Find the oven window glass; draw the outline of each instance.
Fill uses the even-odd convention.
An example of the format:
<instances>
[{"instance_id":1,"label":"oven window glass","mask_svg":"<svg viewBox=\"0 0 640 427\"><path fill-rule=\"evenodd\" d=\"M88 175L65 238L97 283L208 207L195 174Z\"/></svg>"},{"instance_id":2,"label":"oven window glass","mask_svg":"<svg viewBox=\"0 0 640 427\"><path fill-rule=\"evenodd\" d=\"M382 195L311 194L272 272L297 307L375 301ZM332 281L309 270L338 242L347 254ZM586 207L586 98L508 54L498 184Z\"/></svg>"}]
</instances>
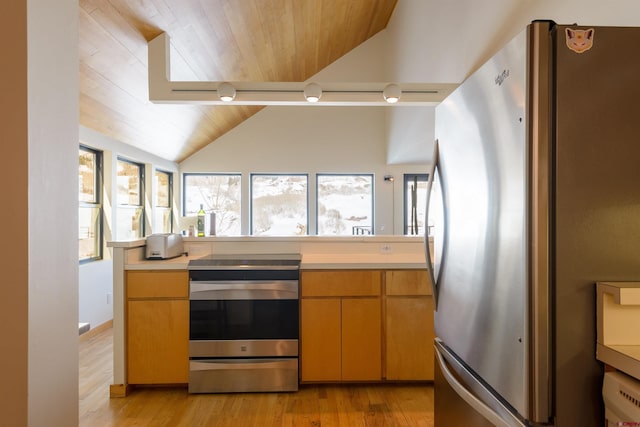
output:
<instances>
[{"instance_id":1,"label":"oven window glass","mask_svg":"<svg viewBox=\"0 0 640 427\"><path fill-rule=\"evenodd\" d=\"M191 300L190 305L190 340L234 340L257 339L298 339L298 300Z\"/></svg>"}]
</instances>

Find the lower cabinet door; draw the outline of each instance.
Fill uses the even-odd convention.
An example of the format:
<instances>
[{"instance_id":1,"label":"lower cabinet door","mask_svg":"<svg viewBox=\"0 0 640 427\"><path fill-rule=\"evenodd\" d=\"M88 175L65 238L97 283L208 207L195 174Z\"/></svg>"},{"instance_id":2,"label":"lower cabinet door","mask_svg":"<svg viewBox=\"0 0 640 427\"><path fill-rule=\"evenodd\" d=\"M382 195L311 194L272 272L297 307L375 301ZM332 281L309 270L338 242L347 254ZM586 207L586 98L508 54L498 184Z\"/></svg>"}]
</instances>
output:
<instances>
[{"instance_id":1,"label":"lower cabinet door","mask_svg":"<svg viewBox=\"0 0 640 427\"><path fill-rule=\"evenodd\" d=\"M188 321L189 300L128 300L127 306L127 379L129 384L163 384L188 383L189 359L188 353L189 329Z\"/></svg>"},{"instance_id":2,"label":"lower cabinet door","mask_svg":"<svg viewBox=\"0 0 640 427\"><path fill-rule=\"evenodd\" d=\"M434 346L433 303L432 296L426 297L386 297L386 323L385 327L386 355L386 380L434 380Z\"/></svg>"},{"instance_id":3,"label":"lower cabinet door","mask_svg":"<svg viewBox=\"0 0 640 427\"><path fill-rule=\"evenodd\" d=\"M382 379L381 370L381 298L342 298L342 381L378 381Z\"/></svg>"},{"instance_id":4,"label":"lower cabinet door","mask_svg":"<svg viewBox=\"0 0 640 427\"><path fill-rule=\"evenodd\" d=\"M302 298L301 304L301 381L337 381L341 380L340 339L340 298L306 299Z\"/></svg>"}]
</instances>

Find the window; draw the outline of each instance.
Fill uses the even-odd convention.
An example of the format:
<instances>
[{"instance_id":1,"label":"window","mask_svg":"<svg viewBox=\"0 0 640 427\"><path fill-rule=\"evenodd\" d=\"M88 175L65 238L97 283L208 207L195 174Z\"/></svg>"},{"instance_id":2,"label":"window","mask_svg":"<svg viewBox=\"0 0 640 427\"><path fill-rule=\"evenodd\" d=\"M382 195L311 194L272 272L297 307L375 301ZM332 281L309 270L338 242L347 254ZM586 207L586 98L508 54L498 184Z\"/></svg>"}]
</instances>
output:
<instances>
[{"instance_id":1,"label":"window","mask_svg":"<svg viewBox=\"0 0 640 427\"><path fill-rule=\"evenodd\" d=\"M237 174L184 174L183 211L185 216L195 216L202 204L206 213L215 213L216 219L216 235L241 235L241 175Z\"/></svg>"},{"instance_id":2,"label":"window","mask_svg":"<svg viewBox=\"0 0 640 427\"><path fill-rule=\"evenodd\" d=\"M155 192L154 220L153 231L159 233L171 233L173 230L173 225L172 202L173 196L172 192L173 184L173 175L172 173L159 170L156 170L154 175L155 183Z\"/></svg>"},{"instance_id":3,"label":"window","mask_svg":"<svg viewBox=\"0 0 640 427\"><path fill-rule=\"evenodd\" d=\"M424 225L426 205L426 199L428 180L428 174L404 174L404 213L404 235L424 235Z\"/></svg>"},{"instance_id":4,"label":"window","mask_svg":"<svg viewBox=\"0 0 640 427\"><path fill-rule=\"evenodd\" d=\"M306 235L308 222L307 206L308 202L308 176L303 174L293 175L278 175L252 174L251 179L251 235L273 235L277 236Z\"/></svg>"},{"instance_id":5,"label":"window","mask_svg":"<svg viewBox=\"0 0 640 427\"><path fill-rule=\"evenodd\" d=\"M84 146L80 146L79 155L79 261L86 261L102 259L102 196L101 192L102 182L102 153Z\"/></svg>"},{"instance_id":6,"label":"window","mask_svg":"<svg viewBox=\"0 0 640 427\"><path fill-rule=\"evenodd\" d=\"M340 235L373 234L373 175L354 175L350 174L332 175L318 174L317 179L317 235Z\"/></svg>"},{"instance_id":7,"label":"window","mask_svg":"<svg viewBox=\"0 0 640 427\"><path fill-rule=\"evenodd\" d=\"M119 158L117 164L117 223L116 236L118 240L123 240L140 238L144 237L144 165Z\"/></svg>"}]
</instances>

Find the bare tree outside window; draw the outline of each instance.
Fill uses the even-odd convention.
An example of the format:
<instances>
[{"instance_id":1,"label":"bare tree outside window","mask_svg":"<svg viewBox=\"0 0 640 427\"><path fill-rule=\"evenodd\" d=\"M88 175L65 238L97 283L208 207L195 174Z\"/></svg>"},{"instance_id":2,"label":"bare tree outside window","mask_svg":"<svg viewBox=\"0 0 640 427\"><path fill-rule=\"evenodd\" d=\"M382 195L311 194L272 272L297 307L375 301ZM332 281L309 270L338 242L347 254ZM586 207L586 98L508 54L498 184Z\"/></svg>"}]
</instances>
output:
<instances>
[{"instance_id":1,"label":"bare tree outside window","mask_svg":"<svg viewBox=\"0 0 640 427\"><path fill-rule=\"evenodd\" d=\"M156 193L155 197L154 216L154 224L153 226L154 232L161 233L171 233L173 229L172 200L173 173L156 170L154 176Z\"/></svg>"},{"instance_id":2,"label":"bare tree outside window","mask_svg":"<svg viewBox=\"0 0 640 427\"><path fill-rule=\"evenodd\" d=\"M202 205L206 213L215 213L216 219L216 235L241 235L241 175L237 174L184 174L184 200L183 211L185 216L195 216Z\"/></svg>"}]
</instances>

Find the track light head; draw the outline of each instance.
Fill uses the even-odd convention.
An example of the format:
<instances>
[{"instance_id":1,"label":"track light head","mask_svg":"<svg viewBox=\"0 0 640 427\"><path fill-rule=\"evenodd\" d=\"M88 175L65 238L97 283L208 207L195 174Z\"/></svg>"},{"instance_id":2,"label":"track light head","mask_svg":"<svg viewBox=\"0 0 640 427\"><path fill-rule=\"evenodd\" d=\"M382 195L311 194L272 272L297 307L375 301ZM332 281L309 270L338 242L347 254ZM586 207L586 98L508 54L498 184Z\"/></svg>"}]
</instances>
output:
<instances>
[{"instance_id":1,"label":"track light head","mask_svg":"<svg viewBox=\"0 0 640 427\"><path fill-rule=\"evenodd\" d=\"M322 88L318 84L314 83L310 83L305 86L304 90L304 94L306 101L314 103L319 101L322 95Z\"/></svg>"},{"instance_id":2,"label":"track light head","mask_svg":"<svg viewBox=\"0 0 640 427\"><path fill-rule=\"evenodd\" d=\"M218 95L221 101L230 102L234 100L236 96L236 91L234 86L227 82L223 82L219 84L217 89Z\"/></svg>"},{"instance_id":3,"label":"track light head","mask_svg":"<svg viewBox=\"0 0 640 427\"><path fill-rule=\"evenodd\" d=\"M401 88L397 85L392 83L384 87L383 94L384 99L388 103L394 103L398 102L401 96Z\"/></svg>"}]
</instances>

